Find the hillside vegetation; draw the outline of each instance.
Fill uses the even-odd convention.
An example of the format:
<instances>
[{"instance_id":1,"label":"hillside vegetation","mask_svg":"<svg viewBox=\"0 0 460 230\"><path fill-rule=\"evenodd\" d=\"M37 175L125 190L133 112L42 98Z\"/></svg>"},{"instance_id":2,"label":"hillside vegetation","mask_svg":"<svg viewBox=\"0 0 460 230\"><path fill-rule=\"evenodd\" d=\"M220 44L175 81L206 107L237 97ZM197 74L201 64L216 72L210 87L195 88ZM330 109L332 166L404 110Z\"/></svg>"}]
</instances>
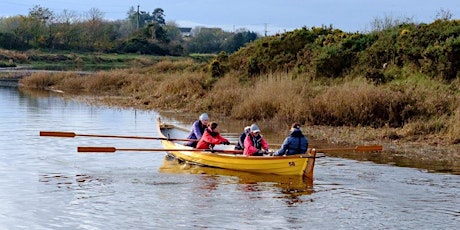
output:
<instances>
[{"instance_id":1,"label":"hillside vegetation","mask_svg":"<svg viewBox=\"0 0 460 230\"><path fill-rule=\"evenodd\" d=\"M367 127L384 130L379 138L395 140L423 141L435 145L456 145L460 143L460 20L437 20L430 24L403 23L383 30L366 33L348 33L329 27L304 28L273 36L261 38L231 54L221 53L208 63L199 62L186 58L179 60L163 60L148 67L100 72L87 77L69 75L51 76L44 74L36 74L21 81L25 86L39 88L56 88L69 92L84 92L106 96L102 99L105 103L149 109L176 109L195 112L204 111L250 121L273 121L281 127L294 121L312 125Z\"/></svg>"}]
</instances>

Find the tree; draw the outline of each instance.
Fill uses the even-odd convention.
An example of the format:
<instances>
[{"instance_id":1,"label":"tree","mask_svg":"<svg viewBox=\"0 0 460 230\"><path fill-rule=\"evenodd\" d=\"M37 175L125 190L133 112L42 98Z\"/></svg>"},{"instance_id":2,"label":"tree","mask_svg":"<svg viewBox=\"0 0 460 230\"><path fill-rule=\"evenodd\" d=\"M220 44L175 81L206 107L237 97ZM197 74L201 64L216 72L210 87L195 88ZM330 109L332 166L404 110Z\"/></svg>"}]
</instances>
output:
<instances>
[{"instance_id":1,"label":"tree","mask_svg":"<svg viewBox=\"0 0 460 230\"><path fill-rule=\"evenodd\" d=\"M164 12L164 10L160 8L156 8L152 13L152 18L153 22L157 23L162 26L165 25Z\"/></svg>"},{"instance_id":2,"label":"tree","mask_svg":"<svg viewBox=\"0 0 460 230\"><path fill-rule=\"evenodd\" d=\"M166 31L167 37L172 41L180 41L182 40L182 36L181 32L178 27L178 26L175 22L171 21L169 23L168 21L164 27Z\"/></svg>"},{"instance_id":3,"label":"tree","mask_svg":"<svg viewBox=\"0 0 460 230\"><path fill-rule=\"evenodd\" d=\"M71 47L77 45L79 39L81 39L81 30L77 26L81 20L77 13L74 11L66 10L66 9L56 16L56 24L54 25L55 29L55 33L54 46L60 49L71 49Z\"/></svg>"},{"instance_id":4,"label":"tree","mask_svg":"<svg viewBox=\"0 0 460 230\"><path fill-rule=\"evenodd\" d=\"M133 6L131 6L127 13L127 19L130 23L132 26L132 28L136 28L139 29L144 27L150 23L153 19L149 12L144 11L140 11L139 13L135 10Z\"/></svg>"},{"instance_id":5,"label":"tree","mask_svg":"<svg viewBox=\"0 0 460 230\"><path fill-rule=\"evenodd\" d=\"M197 52L200 53L217 53L221 51L221 45L225 38L225 32L220 28L214 28L196 27L193 31L193 36L189 43L188 52L193 53Z\"/></svg>"},{"instance_id":6,"label":"tree","mask_svg":"<svg viewBox=\"0 0 460 230\"><path fill-rule=\"evenodd\" d=\"M147 26L149 27L151 31L152 39L157 39L158 41L165 42L165 43L169 42L166 31L163 27L165 26L164 11L160 8L156 8L152 13L152 22Z\"/></svg>"},{"instance_id":7,"label":"tree","mask_svg":"<svg viewBox=\"0 0 460 230\"><path fill-rule=\"evenodd\" d=\"M3 39L4 41L2 45L5 49L6 47L4 46L10 46L10 45L6 45L7 43L15 41L22 45L20 46L23 47L28 46L28 40L32 38L32 36L25 26L27 25L28 18L23 16L13 16L15 17L2 18L1 21L0 27L0 31L6 34L9 33L13 34L15 38L14 40L7 42L9 40L8 39L4 37ZM14 45L11 45L13 49ZM4 35L7 36L9 35Z\"/></svg>"},{"instance_id":8,"label":"tree","mask_svg":"<svg viewBox=\"0 0 460 230\"><path fill-rule=\"evenodd\" d=\"M103 19L104 13L98 9L92 7L88 13L88 19L85 24L85 30L84 43L87 49L93 50L96 49L105 49L107 46L107 42L111 40L112 27L107 23Z\"/></svg>"},{"instance_id":9,"label":"tree","mask_svg":"<svg viewBox=\"0 0 460 230\"><path fill-rule=\"evenodd\" d=\"M257 39L257 33L248 31L239 31L241 32L233 33L228 33L225 37L222 45L222 49L224 50L228 53L232 53L236 51L247 43L251 42Z\"/></svg>"},{"instance_id":10,"label":"tree","mask_svg":"<svg viewBox=\"0 0 460 230\"><path fill-rule=\"evenodd\" d=\"M31 19L30 24L31 33L33 34L34 38L34 40L37 45L42 44L45 42L46 33L46 29L49 24L53 19L54 18L53 13L50 9L42 7L38 5L35 5L29 12L29 18Z\"/></svg>"},{"instance_id":11,"label":"tree","mask_svg":"<svg viewBox=\"0 0 460 230\"><path fill-rule=\"evenodd\" d=\"M30 17L36 19L45 24L54 17L53 14L53 13L50 9L42 7L38 5L35 5L31 10L30 8L29 15Z\"/></svg>"}]
</instances>

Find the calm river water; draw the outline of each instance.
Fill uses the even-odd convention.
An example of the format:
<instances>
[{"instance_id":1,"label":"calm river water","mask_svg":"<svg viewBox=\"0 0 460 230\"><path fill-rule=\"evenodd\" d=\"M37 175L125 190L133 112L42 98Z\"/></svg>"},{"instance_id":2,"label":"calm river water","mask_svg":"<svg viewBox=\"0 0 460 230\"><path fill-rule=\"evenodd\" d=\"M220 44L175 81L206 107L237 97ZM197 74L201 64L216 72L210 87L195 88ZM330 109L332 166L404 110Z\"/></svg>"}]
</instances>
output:
<instances>
[{"instance_id":1,"label":"calm river water","mask_svg":"<svg viewBox=\"0 0 460 230\"><path fill-rule=\"evenodd\" d=\"M318 159L315 169L315 181L310 185L297 178L254 175L215 169L182 166L166 159L164 152L126 152L91 154L76 153L77 146L112 146L120 148L162 148L158 141L77 137L69 138L39 137L39 131L67 131L82 134L103 134L149 136L158 136L155 129L157 113L89 106L75 101L67 101L50 93L33 94L20 91L16 88L0 87L0 229L235 229L458 229L460 225L460 175L429 173L423 170L329 157ZM171 122L180 122L168 117Z\"/></svg>"}]
</instances>

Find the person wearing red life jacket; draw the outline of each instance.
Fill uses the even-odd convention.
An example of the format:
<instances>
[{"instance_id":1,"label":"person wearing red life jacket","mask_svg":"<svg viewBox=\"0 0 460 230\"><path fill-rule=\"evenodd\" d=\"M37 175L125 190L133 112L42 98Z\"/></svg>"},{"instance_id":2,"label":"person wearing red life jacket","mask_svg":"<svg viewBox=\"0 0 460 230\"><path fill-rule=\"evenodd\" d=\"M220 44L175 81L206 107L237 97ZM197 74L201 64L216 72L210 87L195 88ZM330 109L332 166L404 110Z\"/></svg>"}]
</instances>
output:
<instances>
[{"instance_id":1,"label":"person wearing red life jacket","mask_svg":"<svg viewBox=\"0 0 460 230\"><path fill-rule=\"evenodd\" d=\"M203 135L198 143L196 148L199 149L213 149L215 145L216 145L220 144L229 145L230 143L227 139L221 136L217 128L218 124L215 122L211 122L205 130L203 134Z\"/></svg>"},{"instance_id":2,"label":"person wearing red life jacket","mask_svg":"<svg viewBox=\"0 0 460 230\"><path fill-rule=\"evenodd\" d=\"M268 153L268 144L261 134L259 133L261 132L259 128L256 124L252 124L251 127L251 132L247 135L245 140L244 143L244 147L243 154L247 156L262 156Z\"/></svg>"}]
</instances>

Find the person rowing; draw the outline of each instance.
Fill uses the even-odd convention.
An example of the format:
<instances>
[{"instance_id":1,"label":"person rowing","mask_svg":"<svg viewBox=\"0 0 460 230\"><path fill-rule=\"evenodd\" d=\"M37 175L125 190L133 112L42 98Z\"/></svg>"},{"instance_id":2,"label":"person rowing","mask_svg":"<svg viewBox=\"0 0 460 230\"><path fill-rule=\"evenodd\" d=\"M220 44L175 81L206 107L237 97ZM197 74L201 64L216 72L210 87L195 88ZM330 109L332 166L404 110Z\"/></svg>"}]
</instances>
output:
<instances>
[{"instance_id":1,"label":"person rowing","mask_svg":"<svg viewBox=\"0 0 460 230\"><path fill-rule=\"evenodd\" d=\"M262 156L268 153L268 144L261 134L260 133L260 129L256 124L252 124L250 127L251 131L246 137L245 141L244 142L244 147L243 154L247 156Z\"/></svg>"},{"instance_id":2,"label":"person rowing","mask_svg":"<svg viewBox=\"0 0 460 230\"><path fill-rule=\"evenodd\" d=\"M191 130L187 138L188 139L197 140L195 141L191 141L185 144L188 146L194 147L194 149L197 145L198 140L200 140L209 122L209 117L207 113L204 113L200 115L198 120L193 123Z\"/></svg>"},{"instance_id":3,"label":"person rowing","mask_svg":"<svg viewBox=\"0 0 460 230\"><path fill-rule=\"evenodd\" d=\"M227 139L221 136L217 127L219 125L215 122L211 122L205 130L203 135L198 143L196 147L198 149L209 149L213 150L214 146L220 144L229 145L230 143Z\"/></svg>"},{"instance_id":4,"label":"person rowing","mask_svg":"<svg viewBox=\"0 0 460 230\"><path fill-rule=\"evenodd\" d=\"M294 123L291 127L289 136L284 139L282 146L281 144L281 148L272 155L276 156L289 155L299 154L303 154L307 151L308 147L308 142L307 138L303 135L300 124L296 123Z\"/></svg>"}]
</instances>

